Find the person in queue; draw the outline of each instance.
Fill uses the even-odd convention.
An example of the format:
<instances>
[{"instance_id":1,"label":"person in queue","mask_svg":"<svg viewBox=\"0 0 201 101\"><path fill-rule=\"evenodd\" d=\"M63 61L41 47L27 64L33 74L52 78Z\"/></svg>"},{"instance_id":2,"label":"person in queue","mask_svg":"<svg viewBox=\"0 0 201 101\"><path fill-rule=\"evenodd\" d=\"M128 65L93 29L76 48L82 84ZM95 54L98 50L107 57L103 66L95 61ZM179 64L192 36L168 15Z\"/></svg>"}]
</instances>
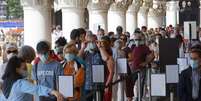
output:
<instances>
[{"instance_id":1,"label":"person in queue","mask_svg":"<svg viewBox=\"0 0 201 101\"><path fill-rule=\"evenodd\" d=\"M113 57L115 64L115 70L114 74L113 81L115 81L120 78L123 78L124 75L122 74L118 74L117 71L117 59L120 58L125 58L125 52L122 50L123 44L122 40L119 40L119 39L114 42L114 47L112 48L113 52ZM123 91L124 93L124 89L123 85L124 87L124 82L122 82L118 83L119 84L113 86L113 100L117 101L121 101L124 99L124 95Z\"/></svg>"},{"instance_id":2,"label":"person in queue","mask_svg":"<svg viewBox=\"0 0 201 101\"><path fill-rule=\"evenodd\" d=\"M99 29L98 30L97 35L97 39L100 40L101 40L102 37L105 36L105 30L101 28Z\"/></svg>"},{"instance_id":3,"label":"person in queue","mask_svg":"<svg viewBox=\"0 0 201 101\"><path fill-rule=\"evenodd\" d=\"M41 41L37 44L36 51L37 49L37 54L40 60L39 59L38 63L35 63L33 68L32 71L32 78L35 82L38 85L42 85L50 88L54 90L56 90L58 86L56 82L58 80L58 76L64 75L63 74L63 70L61 64L57 61L51 56L52 52L50 49L50 44L46 41ZM45 97L47 96L41 96L39 97L40 101L56 101L56 98L53 96Z\"/></svg>"},{"instance_id":4,"label":"person in queue","mask_svg":"<svg viewBox=\"0 0 201 101\"><path fill-rule=\"evenodd\" d=\"M134 48L132 52L132 66L131 70L132 72L139 71L140 71L141 75L141 85L142 83L141 92L142 97L141 95L142 98L143 96L144 85L143 87L144 83L145 85L146 69L147 65L153 61L154 59L154 53L151 51L150 50L148 46L146 45L145 41L145 37L143 33L135 33L135 40L134 38L136 46ZM138 81L137 80L137 73L133 78L134 82Z\"/></svg>"},{"instance_id":5,"label":"person in queue","mask_svg":"<svg viewBox=\"0 0 201 101\"><path fill-rule=\"evenodd\" d=\"M55 53L59 59L62 64L64 61L63 51L63 47L67 44L67 40L63 37L60 37L57 41L56 39L54 51Z\"/></svg>"},{"instance_id":6,"label":"person in queue","mask_svg":"<svg viewBox=\"0 0 201 101\"><path fill-rule=\"evenodd\" d=\"M179 82L179 101L201 101L201 78L200 80L201 76L201 48L200 46L196 47L198 46L191 48L190 55L191 60L190 61L190 66L188 68L181 72Z\"/></svg>"},{"instance_id":7,"label":"person in queue","mask_svg":"<svg viewBox=\"0 0 201 101\"><path fill-rule=\"evenodd\" d=\"M88 95L89 93L93 91L94 85L93 87L92 76L92 66L95 65L103 65L103 61L101 57L100 51L99 51L97 46L96 43L96 39L94 38L94 34L91 32L87 32L86 39L87 42L84 44L87 46L82 47L81 51L82 50L83 50L81 54L81 58L82 56L86 63L86 65L85 72L86 70L84 89L84 95ZM92 96L86 99L87 101L91 101L95 100L94 96Z\"/></svg>"},{"instance_id":8,"label":"person in queue","mask_svg":"<svg viewBox=\"0 0 201 101\"><path fill-rule=\"evenodd\" d=\"M115 37L119 39L119 37L123 34L123 30L122 26L117 26L116 31L116 33L117 37Z\"/></svg>"},{"instance_id":9,"label":"person in queue","mask_svg":"<svg viewBox=\"0 0 201 101\"><path fill-rule=\"evenodd\" d=\"M31 64L33 60L34 60L36 56L35 51L31 46L22 46L20 50L19 49L18 57L22 58L24 61L25 59L25 61L27 65L27 71L28 75L27 78L28 80L32 80L31 74L32 76L31 72L32 74L32 64Z\"/></svg>"},{"instance_id":10,"label":"person in queue","mask_svg":"<svg viewBox=\"0 0 201 101\"><path fill-rule=\"evenodd\" d=\"M16 56L17 56L18 52L18 49L16 44L14 43L10 43L6 44L6 53L7 59L8 61L11 57ZM6 65L7 67L7 61L1 65L0 72L0 86L1 86L3 82L2 78L4 73L5 73Z\"/></svg>"},{"instance_id":11,"label":"person in queue","mask_svg":"<svg viewBox=\"0 0 201 101\"><path fill-rule=\"evenodd\" d=\"M35 95L45 96L49 96L51 95L56 97L57 99L57 101L63 101L63 95L59 93L59 92L41 85L34 85L25 79L23 79L27 77L27 72L26 61L25 61L21 58L16 57L18 56L12 56L8 62L5 72L2 78L4 80L3 83L2 88L2 92L0 96L0 101L32 101L32 96L30 96L30 94ZM49 101L51 101L50 99Z\"/></svg>"},{"instance_id":12,"label":"person in queue","mask_svg":"<svg viewBox=\"0 0 201 101\"><path fill-rule=\"evenodd\" d=\"M82 89L84 82L85 75L85 71L82 64L79 63L74 57L78 54L78 50L75 46L74 44L76 43L68 43L64 48L64 52L65 62L63 66L64 70L64 75L68 75L67 76L71 75L75 77L74 82L74 97L68 97L70 98L66 98L71 101L72 100L80 101L80 100L82 93Z\"/></svg>"},{"instance_id":13,"label":"person in queue","mask_svg":"<svg viewBox=\"0 0 201 101\"><path fill-rule=\"evenodd\" d=\"M78 45L78 49L81 49L81 46L84 41L85 43L86 32L84 28L78 28L79 34L79 40Z\"/></svg>"},{"instance_id":14,"label":"person in queue","mask_svg":"<svg viewBox=\"0 0 201 101\"><path fill-rule=\"evenodd\" d=\"M126 57L128 62L127 65L127 72L125 84L125 89L127 100L128 101L132 101L134 96L134 91L133 93L134 85L134 84L131 76L128 75L131 75L131 65L129 65L133 62L131 61L132 53L132 49L127 46L126 44L128 39L127 40L128 36L126 35L121 35L120 37L120 41L121 39L123 43L122 51L123 50L125 54L125 58Z\"/></svg>"},{"instance_id":15,"label":"person in queue","mask_svg":"<svg viewBox=\"0 0 201 101\"><path fill-rule=\"evenodd\" d=\"M110 44L110 38L107 36L103 36L99 42L97 44L99 51L100 49L101 56L104 62L103 64L105 65L105 86L109 86L106 88L105 89L104 96L104 100L102 101L112 101L112 89L111 84L113 80L114 70L114 61L112 57L112 50Z\"/></svg>"}]
</instances>

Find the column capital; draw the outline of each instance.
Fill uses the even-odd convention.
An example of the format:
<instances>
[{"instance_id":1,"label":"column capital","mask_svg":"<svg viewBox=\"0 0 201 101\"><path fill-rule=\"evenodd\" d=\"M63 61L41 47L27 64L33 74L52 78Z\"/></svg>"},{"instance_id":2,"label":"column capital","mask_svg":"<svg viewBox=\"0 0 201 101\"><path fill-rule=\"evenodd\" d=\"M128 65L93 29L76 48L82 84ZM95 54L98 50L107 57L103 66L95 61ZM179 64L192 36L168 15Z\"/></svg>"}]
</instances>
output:
<instances>
[{"instance_id":1,"label":"column capital","mask_svg":"<svg viewBox=\"0 0 201 101\"><path fill-rule=\"evenodd\" d=\"M45 8L50 8L52 5L52 1L50 0L20 0L22 6L25 7L37 7L41 6Z\"/></svg>"},{"instance_id":2,"label":"column capital","mask_svg":"<svg viewBox=\"0 0 201 101\"><path fill-rule=\"evenodd\" d=\"M169 11L175 11L179 10L179 1L169 1L167 2L166 3L166 9Z\"/></svg>"},{"instance_id":3,"label":"column capital","mask_svg":"<svg viewBox=\"0 0 201 101\"><path fill-rule=\"evenodd\" d=\"M77 9L81 8L80 9L86 8L89 0L59 0L59 4L61 7L62 8L79 8Z\"/></svg>"},{"instance_id":4,"label":"column capital","mask_svg":"<svg viewBox=\"0 0 201 101\"><path fill-rule=\"evenodd\" d=\"M133 0L132 4L129 6L127 12L133 13L134 12L138 12L140 8L140 7L142 4L143 3L142 0Z\"/></svg>"},{"instance_id":5,"label":"column capital","mask_svg":"<svg viewBox=\"0 0 201 101\"><path fill-rule=\"evenodd\" d=\"M147 14L149 10L149 7L145 6L144 6L140 7L140 8L138 13L141 14Z\"/></svg>"},{"instance_id":6,"label":"column capital","mask_svg":"<svg viewBox=\"0 0 201 101\"><path fill-rule=\"evenodd\" d=\"M148 16L165 16L166 12L164 9L158 9L150 8L148 14Z\"/></svg>"},{"instance_id":7,"label":"column capital","mask_svg":"<svg viewBox=\"0 0 201 101\"><path fill-rule=\"evenodd\" d=\"M128 8L128 7L132 2L132 0L114 0L116 1L112 3L109 10L112 11L124 11L125 12Z\"/></svg>"},{"instance_id":8,"label":"column capital","mask_svg":"<svg viewBox=\"0 0 201 101\"><path fill-rule=\"evenodd\" d=\"M87 6L87 7L89 11L94 10L107 11L108 10L110 5L112 1L110 0L98 0L100 1L97 0L97 2L90 1Z\"/></svg>"}]
</instances>

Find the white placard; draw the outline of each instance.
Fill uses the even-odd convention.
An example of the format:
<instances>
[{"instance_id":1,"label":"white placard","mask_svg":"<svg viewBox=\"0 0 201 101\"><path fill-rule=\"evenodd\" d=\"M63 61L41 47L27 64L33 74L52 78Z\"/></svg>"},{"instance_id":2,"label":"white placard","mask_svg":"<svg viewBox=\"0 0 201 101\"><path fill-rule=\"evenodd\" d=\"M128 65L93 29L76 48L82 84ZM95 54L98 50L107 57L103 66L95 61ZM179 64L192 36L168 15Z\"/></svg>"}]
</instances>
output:
<instances>
[{"instance_id":1,"label":"white placard","mask_svg":"<svg viewBox=\"0 0 201 101\"><path fill-rule=\"evenodd\" d=\"M93 79L93 83L104 83L104 65L93 65L92 68L92 75L93 73L92 77Z\"/></svg>"},{"instance_id":2,"label":"white placard","mask_svg":"<svg viewBox=\"0 0 201 101\"><path fill-rule=\"evenodd\" d=\"M127 59L125 58L118 58L117 61L117 73L122 74L126 74L127 72Z\"/></svg>"},{"instance_id":3,"label":"white placard","mask_svg":"<svg viewBox=\"0 0 201 101\"><path fill-rule=\"evenodd\" d=\"M151 74L151 96L166 96L166 78L165 74Z\"/></svg>"},{"instance_id":4,"label":"white placard","mask_svg":"<svg viewBox=\"0 0 201 101\"><path fill-rule=\"evenodd\" d=\"M178 83L179 81L179 65L166 65L166 83Z\"/></svg>"},{"instance_id":5,"label":"white placard","mask_svg":"<svg viewBox=\"0 0 201 101\"><path fill-rule=\"evenodd\" d=\"M187 21L185 22L184 23L184 38L186 39L190 39L190 32L191 34L191 39L197 39L197 34L196 29L197 31L196 21ZM191 26L191 33L190 30L190 24Z\"/></svg>"},{"instance_id":6,"label":"white placard","mask_svg":"<svg viewBox=\"0 0 201 101\"><path fill-rule=\"evenodd\" d=\"M73 76L59 76L59 92L66 98L75 96L74 95L73 88L74 88L73 83L74 81Z\"/></svg>"},{"instance_id":7,"label":"white placard","mask_svg":"<svg viewBox=\"0 0 201 101\"><path fill-rule=\"evenodd\" d=\"M177 58L177 63L179 66L179 73L181 73L181 72L189 67L188 63L188 59L186 58Z\"/></svg>"}]
</instances>

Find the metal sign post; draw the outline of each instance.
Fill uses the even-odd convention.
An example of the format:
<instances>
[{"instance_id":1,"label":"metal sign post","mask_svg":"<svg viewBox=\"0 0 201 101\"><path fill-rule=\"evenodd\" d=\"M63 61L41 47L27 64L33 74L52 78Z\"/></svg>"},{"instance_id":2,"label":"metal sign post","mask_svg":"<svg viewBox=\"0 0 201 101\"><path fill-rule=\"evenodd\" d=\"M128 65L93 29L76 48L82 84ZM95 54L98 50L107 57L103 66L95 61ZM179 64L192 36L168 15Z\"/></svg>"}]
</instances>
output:
<instances>
[{"instance_id":1,"label":"metal sign post","mask_svg":"<svg viewBox=\"0 0 201 101\"><path fill-rule=\"evenodd\" d=\"M138 78L137 83L138 95L138 101L142 101L141 98L141 76L139 71L138 74Z\"/></svg>"}]
</instances>

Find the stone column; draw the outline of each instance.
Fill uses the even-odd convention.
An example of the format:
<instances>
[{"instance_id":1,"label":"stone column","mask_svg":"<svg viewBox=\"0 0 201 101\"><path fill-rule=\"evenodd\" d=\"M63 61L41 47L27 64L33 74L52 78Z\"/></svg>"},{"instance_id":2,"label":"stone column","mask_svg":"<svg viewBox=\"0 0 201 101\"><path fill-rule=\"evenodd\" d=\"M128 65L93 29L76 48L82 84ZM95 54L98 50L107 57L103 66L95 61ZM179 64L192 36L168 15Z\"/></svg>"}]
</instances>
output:
<instances>
[{"instance_id":1,"label":"stone column","mask_svg":"<svg viewBox=\"0 0 201 101\"><path fill-rule=\"evenodd\" d=\"M178 20L179 17L178 14L179 8L178 1L168 1L166 5L167 9L166 10L166 26L173 25L175 27L178 23L179 18Z\"/></svg>"},{"instance_id":2,"label":"stone column","mask_svg":"<svg viewBox=\"0 0 201 101\"><path fill-rule=\"evenodd\" d=\"M33 47L34 48L36 48L36 45L39 41L44 40L51 42L51 29L52 25L51 10L52 2L49 0L21 0L21 5L23 6L24 14L24 43L25 45L29 45Z\"/></svg>"},{"instance_id":3,"label":"stone column","mask_svg":"<svg viewBox=\"0 0 201 101\"><path fill-rule=\"evenodd\" d=\"M125 31L126 27L126 11L128 6L128 2L126 2L123 0L122 1L116 2L115 2L111 5L109 10L108 13L108 31L111 31L116 32L116 27L118 26L122 26L124 31Z\"/></svg>"},{"instance_id":4,"label":"stone column","mask_svg":"<svg viewBox=\"0 0 201 101\"><path fill-rule=\"evenodd\" d=\"M160 1L156 1L154 0L154 2L152 3L154 3L152 8L149 9L148 18L148 28L158 28L164 25L163 24L163 23L165 15L165 8L163 7L165 7L164 3Z\"/></svg>"},{"instance_id":5,"label":"stone column","mask_svg":"<svg viewBox=\"0 0 201 101\"><path fill-rule=\"evenodd\" d=\"M102 0L100 1L95 3L93 2L92 1L88 3L88 8L87 6L89 13L89 29L94 33L96 33L98 29L99 24L100 26L100 27L104 29L107 33L107 25L108 27L107 20L108 10L109 8L110 0Z\"/></svg>"},{"instance_id":6,"label":"stone column","mask_svg":"<svg viewBox=\"0 0 201 101\"><path fill-rule=\"evenodd\" d=\"M138 13L138 27L141 28L143 26L147 26L148 24L148 15L149 7L143 6L141 7L140 8L140 9Z\"/></svg>"},{"instance_id":7,"label":"stone column","mask_svg":"<svg viewBox=\"0 0 201 101\"><path fill-rule=\"evenodd\" d=\"M132 4L129 6L126 14L126 31L131 32L129 33L133 33L137 27L138 23L137 13L138 13L141 3L139 0L133 0Z\"/></svg>"},{"instance_id":8,"label":"stone column","mask_svg":"<svg viewBox=\"0 0 201 101\"><path fill-rule=\"evenodd\" d=\"M84 19L85 18L84 13L85 9L87 6L88 0L60 0L59 3L60 6L62 10L62 28L64 35L67 39L67 41L70 41L70 34L73 29L83 27L85 26Z\"/></svg>"}]
</instances>

